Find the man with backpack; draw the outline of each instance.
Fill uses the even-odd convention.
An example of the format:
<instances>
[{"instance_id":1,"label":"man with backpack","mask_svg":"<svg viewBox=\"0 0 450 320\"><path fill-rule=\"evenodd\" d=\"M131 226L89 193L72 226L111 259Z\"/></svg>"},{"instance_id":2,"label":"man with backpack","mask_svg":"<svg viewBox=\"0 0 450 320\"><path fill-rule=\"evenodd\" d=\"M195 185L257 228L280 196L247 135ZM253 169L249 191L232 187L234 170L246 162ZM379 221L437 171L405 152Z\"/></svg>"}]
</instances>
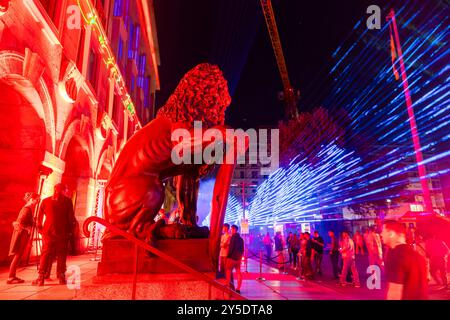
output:
<instances>
[{"instance_id":1,"label":"man with backpack","mask_svg":"<svg viewBox=\"0 0 450 320\"><path fill-rule=\"evenodd\" d=\"M235 225L231 225L231 237L228 251L226 267L226 283L229 284L231 283L231 276L234 268L236 269L237 281L236 291L239 295L242 282L241 265L242 257L244 253L244 242L238 232L238 227Z\"/></svg>"}]
</instances>

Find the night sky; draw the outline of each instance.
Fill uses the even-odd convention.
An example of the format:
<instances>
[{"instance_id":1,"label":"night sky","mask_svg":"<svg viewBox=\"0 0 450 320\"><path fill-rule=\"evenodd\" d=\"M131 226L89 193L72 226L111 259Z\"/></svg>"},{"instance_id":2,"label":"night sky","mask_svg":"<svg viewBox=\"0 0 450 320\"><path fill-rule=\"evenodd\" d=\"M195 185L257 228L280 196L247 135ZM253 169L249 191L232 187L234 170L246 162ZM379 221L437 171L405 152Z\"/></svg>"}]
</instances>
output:
<instances>
[{"instance_id":1,"label":"night sky","mask_svg":"<svg viewBox=\"0 0 450 320\"><path fill-rule=\"evenodd\" d=\"M283 90L275 58L260 5L259 0L154 0L161 63L160 70L161 89L157 94L157 106L161 108L184 74L198 63L207 62L218 64L225 73L233 100L227 111L226 123L232 126L245 128L263 125L276 125L283 117L284 112L282 103L278 99L278 92ZM351 32L356 22L367 15L366 10L370 4L384 5L381 1L357 0L335 1L273 0L272 2L291 82L294 88L301 89L301 98L299 104L300 111L306 111L318 106L325 97L330 88L326 81L317 81L326 76L332 62L331 57L333 52ZM314 82L323 84L319 87L310 84Z\"/></svg>"}]
</instances>

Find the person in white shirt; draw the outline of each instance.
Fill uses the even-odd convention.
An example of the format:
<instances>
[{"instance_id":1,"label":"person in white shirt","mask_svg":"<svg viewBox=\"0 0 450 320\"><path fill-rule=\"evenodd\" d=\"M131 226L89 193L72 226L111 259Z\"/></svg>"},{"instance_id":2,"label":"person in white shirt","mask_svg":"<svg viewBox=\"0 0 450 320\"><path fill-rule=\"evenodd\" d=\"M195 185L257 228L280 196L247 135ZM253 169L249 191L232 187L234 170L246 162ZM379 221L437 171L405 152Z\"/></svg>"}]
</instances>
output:
<instances>
[{"instance_id":1,"label":"person in white shirt","mask_svg":"<svg viewBox=\"0 0 450 320\"><path fill-rule=\"evenodd\" d=\"M221 276L221 277L225 277L226 273L225 269L229 248L230 243L231 235L229 232L230 227L229 224L225 223L222 229L222 233L220 245L219 262L219 272Z\"/></svg>"},{"instance_id":2,"label":"person in white shirt","mask_svg":"<svg viewBox=\"0 0 450 320\"><path fill-rule=\"evenodd\" d=\"M340 278L340 282L341 286L346 286L347 284L346 280L348 272L351 270L353 278L353 285L358 288L360 287L360 282L359 277L356 266L355 259L355 248L354 241L350 237L348 231L342 231L342 241L339 250L341 254L343 265L342 272Z\"/></svg>"},{"instance_id":3,"label":"person in white shirt","mask_svg":"<svg viewBox=\"0 0 450 320\"><path fill-rule=\"evenodd\" d=\"M376 228L377 227L373 226L370 229L369 234L367 237L366 242L366 246L368 251L369 261L369 265L376 265L380 267L384 266L383 265L383 256L382 245L380 235L376 232Z\"/></svg>"}]
</instances>

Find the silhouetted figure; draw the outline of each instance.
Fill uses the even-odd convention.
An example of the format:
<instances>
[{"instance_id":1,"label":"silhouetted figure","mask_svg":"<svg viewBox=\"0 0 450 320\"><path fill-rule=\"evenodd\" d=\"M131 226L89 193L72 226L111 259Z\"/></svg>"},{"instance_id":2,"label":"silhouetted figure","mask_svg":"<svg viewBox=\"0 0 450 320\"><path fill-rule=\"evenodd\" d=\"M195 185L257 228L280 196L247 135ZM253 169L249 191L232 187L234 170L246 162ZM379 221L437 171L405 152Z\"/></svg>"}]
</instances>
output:
<instances>
[{"instance_id":1,"label":"silhouetted figure","mask_svg":"<svg viewBox=\"0 0 450 320\"><path fill-rule=\"evenodd\" d=\"M319 235L318 231L314 231L314 236L312 240L312 247L314 251L314 272L320 275L322 275L322 271L321 267L323 255L324 246L324 242L323 238Z\"/></svg>"},{"instance_id":2,"label":"silhouetted figure","mask_svg":"<svg viewBox=\"0 0 450 320\"><path fill-rule=\"evenodd\" d=\"M66 263L68 248L68 243L74 229L75 221L74 211L72 201L63 194L65 187L62 183L54 186L54 192L53 196L47 198L42 201L38 218L38 228L42 234L43 240L43 246L40 261L38 278L31 284L40 286L44 285L45 274L48 272L48 266L51 262L52 253L57 260L57 276L61 285L66 283L65 275L66 269ZM45 215L45 221L44 225L41 224Z\"/></svg>"},{"instance_id":3,"label":"silhouetted figure","mask_svg":"<svg viewBox=\"0 0 450 320\"><path fill-rule=\"evenodd\" d=\"M21 209L17 218L13 223L13 232L10 244L9 256L14 256L10 265L9 275L7 280L7 284L16 284L25 282L16 276L16 272L28 245L32 228L34 223L33 218L33 210L39 200L39 195L34 193L29 192L24 195L25 206Z\"/></svg>"},{"instance_id":4,"label":"silhouetted figure","mask_svg":"<svg viewBox=\"0 0 450 320\"><path fill-rule=\"evenodd\" d=\"M333 231L328 231L328 234L331 240L330 247L330 257L333 273L333 275L335 279L339 279L339 268L338 264L339 260L339 241L336 237Z\"/></svg>"},{"instance_id":5,"label":"silhouetted figure","mask_svg":"<svg viewBox=\"0 0 450 320\"><path fill-rule=\"evenodd\" d=\"M226 279L228 284L232 282L231 277L234 268L236 269L237 277L237 281L236 292L240 294L240 291L242 283L241 265L242 257L244 253L244 241L240 236L238 232L238 227L235 225L231 225L231 232L232 236L231 236L229 248L227 257L226 272ZM230 286L230 288L234 288Z\"/></svg>"},{"instance_id":6,"label":"silhouetted figure","mask_svg":"<svg viewBox=\"0 0 450 320\"><path fill-rule=\"evenodd\" d=\"M292 252L293 260L293 266L296 270L299 264L299 260L298 256L300 248L300 240L297 235L298 234L293 234L291 241L290 246Z\"/></svg>"},{"instance_id":7,"label":"silhouetted figure","mask_svg":"<svg viewBox=\"0 0 450 320\"><path fill-rule=\"evenodd\" d=\"M311 279L313 278L313 273L311 263L312 247L311 243L310 234L306 232L302 234L300 244L301 266L302 267L301 274L301 278L304 279L306 278Z\"/></svg>"},{"instance_id":8,"label":"silhouetted figure","mask_svg":"<svg viewBox=\"0 0 450 320\"><path fill-rule=\"evenodd\" d=\"M266 235L263 239L263 243L266 250L267 261L268 260L269 262L272 255L272 251L273 241L270 236L269 232L268 231Z\"/></svg>"}]
</instances>

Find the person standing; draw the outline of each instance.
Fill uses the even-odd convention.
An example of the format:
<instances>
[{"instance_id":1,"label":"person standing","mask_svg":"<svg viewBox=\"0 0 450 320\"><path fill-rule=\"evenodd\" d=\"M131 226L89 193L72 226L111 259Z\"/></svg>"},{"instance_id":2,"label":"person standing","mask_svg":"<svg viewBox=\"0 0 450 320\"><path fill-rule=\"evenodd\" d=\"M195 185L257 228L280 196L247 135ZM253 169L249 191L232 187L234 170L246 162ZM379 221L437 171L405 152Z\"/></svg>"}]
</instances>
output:
<instances>
[{"instance_id":1,"label":"person standing","mask_svg":"<svg viewBox=\"0 0 450 320\"><path fill-rule=\"evenodd\" d=\"M360 286L359 274L358 274L355 261L355 246L353 241L350 237L349 233L346 231L342 231L342 241L340 249L343 265L341 274L340 278L340 282L341 286L347 286L347 281L346 281L349 270L352 272L353 282L354 287L359 288Z\"/></svg>"},{"instance_id":2,"label":"person standing","mask_svg":"<svg viewBox=\"0 0 450 320\"><path fill-rule=\"evenodd\" d=\"M221 237L220 248L219 260L220 264L219 273L220 271L220 276L226 278L226 264L229 248L231 238L231 234L229 232L230 227L228 223L224 223L222 230L223 233ZM231 273L230 285L234 290L233 281L233 277Z\"/></svg>"},{"instance_id":3,"label":"person standing","mask_svg":"<svg viewBox=\"0 0 450 320\"><path fill-rule=\"evenodd\" d=\"M297 235L298 234L293 234L293 236L291 240L290 247L292 252L293 258L293 266L296 271L299 265L299 261L298 256L300 248L300 241Z\"/></svg>"},{"instance_id":4,"label":"person standing","mask_svg":"<svg viewBox=\"0 0 450 320\"><path fill-rule=\"evenodd\" d=\"M244 242L238 232L238 227L235 225L231 225L231 234L230 243L227 256L226 269L226 278L227 284L232 284L232 275L233 269L236 269L237 279L237 285L235 291L240 294L241 284L242 286L241 262L244 251ZM234 288L230 285L230 288L233 289Z\"/></svg>"},{"instance_id":5,"label":"person standing","mask_svg":"<svg viewBox=\"0 0 450 320\"><path fill-rule=\"evenodd\" d=\"M364 249L363 237L359 231L356 231L354 237L355 248L356 254L360 254L363 255L365 254Z\"/></svg>"},{"instance_id":6,"label":"person standing","mask_svg":"<svg viewBox=\"0 0 450 320\"><path fill-rule=\"evenodd\" d=\"M276 234L275 238L274 236L275 249L277 260L277 267L280 271L283 270L284 270L284 256L283 249L284 247L283 242L283 238L281 234L282 233L278 231Z\"/></svg>"},{"instance_id":7,"label":"person standing","mask_svg":"<svg viewBox=\"0 0 450 320\"><path fill-rule=\"evenodd\" d=\"M222 275L225 276L225 271L226 261L228 253L230 241L231 236L229 232L229 224L225 223L222 228L222 233L220 245L219 261L220 265L219 270Z\"/></svg>"},{"instance_id":8,"label":"person standing","mask_svg":"<svg viewBox=\"0 0 450 320\"><path fill-rule=\"evenodd\" d=\"M263 243L266 250L266 256L267 261L270 261L272 255L272 251L273 241L270 236L269 232L267 232L267 233L263 239Z\"/></svg>"},{"instance_id":9,"label":"person standing","mask_svg":"<svg viewBox=\"0 0 450 320\"><path fill-rule=\"evenodd\" d=\"M328 234L331 240L330 247L330 257L333 273L333 275L335 279L339 279L339 269L338 265L339 259L339 242L335 235L333 231L329 230L331 231L328 231Z\"/></svg>"},{"instance_id":10,"label":"person standing","mask_svg":"<svg viewBox=\"0 0 450 320\"><path fill-rule=\"evenodd\" d=\"M425 249L428 255L430 267L430 273L433 278L438 284L443 286L442 289L449 289L448 285L447 274L447 260L450 250L444 241L437 238L434 234L432 238L425 241Z\"/></svg>"},{"instance_id":11,"label":"person standing","mask_svg":"<svg viewBox=\"0 0 450 320\"><path fill-rule=\"evenodd\" d=\"M389 249L386 255L385 267L386 273L386 278L388 283L387 296L387 300L424 300L428 299L428 289L425 259L410 246L406 242L406 231L404 225L394 220L385 220L383 226L381 236L383 242Z\"/></svg>"},{"instance_id":12,"label":"person standing","mask_svg":"<svg viewBox=\"0 0 450 320\"><path fill-rule=\"evenodd\" d=\"M381 240L380 236L376 231L376 227L372 226L366 239L366 245L368 253L369 263L369 265L376 265L380 267L384 266L383 265L383 253Z\"/></svg>"},{"instance_id":13,"label":"person standing","mask_svg":"<svg viewBox=\"0 0 450 320\"><path fill-rule=\"evenodd\" d=\"M40 209L37 224L43 238L43 246L40 261L38 278L31 283L34 285L43 286L45 275L51 262L52 252L57 262L57 275L60 284L66 284L65 274L66 270L66 263L68 247L68 243L73 231L75 223L75 216L72 201L64 195L65 186L60 183L54 186L54 195L43 200ZM45 221L44 225L41 224L45 215Z\"/></svg>"},{"instance_id":14,"label":"person standing","mask_svg":"<svg viewBox=\"0 0 450 320\"><path fill-rule=\"evenodd\" d=\"M302 278L306 278L311 279L313 278L313 275L311 263L312 247L311 243L310 234L306 232L302 234L302 238L300 246L302 247L300 248L301 254L301 259L302 273L301 271Z\"/></svg>"},{"instance_id":15,"label":"person standing","mask_svg":"<svg viewBox=\"0 0 450 320\"><path fill-rule=\"evenodd\" d=\"M291 239L292 241L293 236L292 232L289 232L289 234L287 238L286 239L286 243L287 249L289 256L289 265L292 266L293 261L292 256L291 243Z\"/></svg>"},{"instance_id":16,"label":"person standing","mask_svg":"<svg viewBox=\"0 0 450 320\"><path fill-rule=\"evenodd\" d=\"M322 275L322 271L321 266L323 255L324 245L324 241L322 237L320 236L318 230L314 231L314 236L312 240L312 247L314 251L314 272L320 275Z\"/></svg>"},{"instance_id":17,"label":"person standing","mask_svg":"<svg viewBox=\"0 0 450 320\"><path fill-rule=\"evenodd\" d=\"M16 221L13 222L13 232L10 244L9 256L13 256L9 271L9 275L7 280L7 284L17 284L25 282L16 276L16 272L28 245L32 228L34 223L33 218L33 211L39 200L39 195L35 193L29 192L24 195L25 206L20 211Z\"/></svg>"}]
</instances>

